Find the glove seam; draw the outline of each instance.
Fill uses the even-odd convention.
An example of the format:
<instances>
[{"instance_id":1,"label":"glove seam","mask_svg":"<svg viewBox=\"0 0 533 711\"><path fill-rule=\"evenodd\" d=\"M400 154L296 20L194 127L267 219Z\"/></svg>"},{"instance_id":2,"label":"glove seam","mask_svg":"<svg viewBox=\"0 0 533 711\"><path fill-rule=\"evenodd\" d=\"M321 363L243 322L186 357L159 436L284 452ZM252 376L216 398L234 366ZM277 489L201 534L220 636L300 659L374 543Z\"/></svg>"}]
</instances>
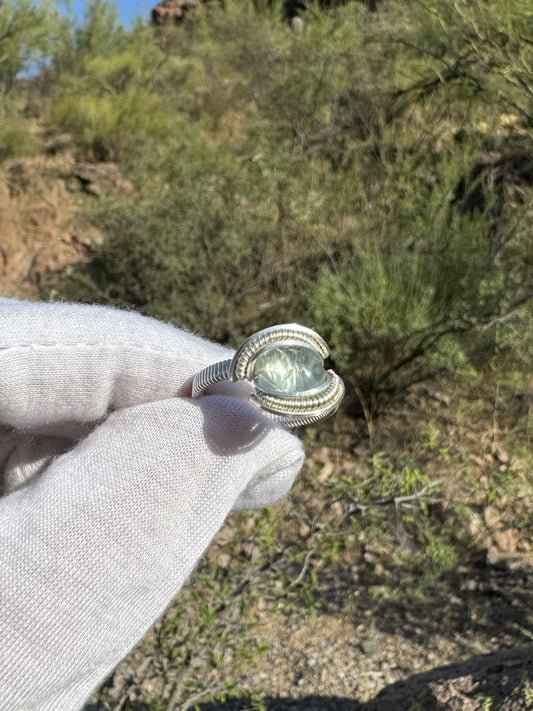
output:
<instances>
[{"instance_id":1,"label":"glove seam","mask_svg":"<svg viewBox=\"0 0 533 711\"><path fill-rule=\"evenodd\" d=\"M39 342L11 344L6 346L0 346L0 352L5 352L10 351L32 349L36 350L42 348L51 348L72 349L94 347L105 347L112 350L133 349L171 356L168 350L147 344L140 343L129 341L121 341L109 343L105 341L82 341L78 342L70 342L66 343L60 342Z\"/></svg>"}]
</instances>

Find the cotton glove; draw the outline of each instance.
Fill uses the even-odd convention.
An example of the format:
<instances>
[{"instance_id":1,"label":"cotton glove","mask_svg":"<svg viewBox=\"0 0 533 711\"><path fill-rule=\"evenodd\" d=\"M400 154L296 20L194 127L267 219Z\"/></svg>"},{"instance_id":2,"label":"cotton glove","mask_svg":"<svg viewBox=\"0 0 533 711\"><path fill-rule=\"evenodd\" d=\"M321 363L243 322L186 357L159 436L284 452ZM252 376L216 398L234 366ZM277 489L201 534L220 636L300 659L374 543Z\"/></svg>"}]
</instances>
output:
<instances>
[{"instance_id":1,"label":"cotton glove","mask_svg":"<svg viewBox=\"0 0 533 711\"><path fill-rule=\"evenodd\" d=\"M219 394L190 400L191 378L203 367L231 356L231 352L167 325L132 313L101 307L64 304L40 304L0 299L0 484L3 496L0 500L0 709L7 711L69 711L78 709L160 616L178 592L230 510L267 505L286 494L304 459L299 441L242 400Z\"/></svg>"}]
</instances>

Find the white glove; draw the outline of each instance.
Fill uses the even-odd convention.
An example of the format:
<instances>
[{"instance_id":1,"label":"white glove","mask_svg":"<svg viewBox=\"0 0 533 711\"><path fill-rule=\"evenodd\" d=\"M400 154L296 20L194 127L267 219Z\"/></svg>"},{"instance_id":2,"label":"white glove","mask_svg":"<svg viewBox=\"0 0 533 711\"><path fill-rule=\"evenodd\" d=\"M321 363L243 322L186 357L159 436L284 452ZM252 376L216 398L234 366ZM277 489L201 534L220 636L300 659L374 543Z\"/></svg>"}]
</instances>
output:
<instances>
[{"instance_id":1,"label":"white glove","mask_svg":"<svg viewBox=\"0 0 533 711\"><path fill-rule=\"evenodd\" d=\"M198 560L230 510L268 505L287 493L303 461L300 442L243 401L224 395L210 395L194 401L189 398L191 377L208 364L228 358L228 351L163 323L128 312L93 306L31 303L0 299L0 490L4 495L0 500L0 708L4 711L67 711L78 709L164 611L191 573Z\"/></svg>"}]
</instances>

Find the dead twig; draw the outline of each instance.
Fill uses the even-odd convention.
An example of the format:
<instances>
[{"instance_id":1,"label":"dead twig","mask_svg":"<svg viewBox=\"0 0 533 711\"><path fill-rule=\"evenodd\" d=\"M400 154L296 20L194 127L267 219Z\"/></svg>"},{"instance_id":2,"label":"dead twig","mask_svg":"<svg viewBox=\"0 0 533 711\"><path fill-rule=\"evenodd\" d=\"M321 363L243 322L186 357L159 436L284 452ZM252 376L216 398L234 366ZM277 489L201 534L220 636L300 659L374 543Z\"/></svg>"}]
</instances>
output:
<instances>
[{"instance_id":1,"label":"dead twig","mask_svg":"<svg viewBox=\"0 0 533 711\"><path fill-rule=\"evenodd\" d=\"M376 507L389 506L393 505L397 509L402 506L405 506L414 501L425 497L433 489L440 485L441 481L436 481L426 484L421 490L417 491L412 494L393 497L387 497L370 501L364 504L356 500L352 508L348 510L346 515L349 516L355 513L360 513L365 515L368 509ZM440 501L443 499L434 497L429 500L431 503Z\"/></svg>"},{"instance_id":2,"label":"dead twig","mask_svg":"<svg viewBox=\"0 0 533 711\"><path fill-rule=\"evenodd\" d=\"M217 689L222 690L219 682L214 682L205 689L195 694L186 701L181 707L180 711L188 711L188 709L192 708L196 703L209 694L211 694ZM173 711L174 707L173 705L169 710L167 707L167 711Z\"/></svg>"},{"instance_id":3,"label":"dead twig","mask_svg":"<svg viewBox=\"0 0 533 711\"><path fill-rule=\"evenodd\" d=\"M372 449L373 441L373 433L374 431L372 415L369 407L367 401L358 385L354 384L354 390L357 396L362 407L367 426L369 437L370 449Z\"/></svg>"},{"instance_id":4,"label":"dead twig","mask_svg":"<svg viewBox=\"0 0 533 711\"><path fill-rule=\"evenodd\" d=\"M309 551L305 557L303 566L297 578L290 583L289 587L292 587L299 583L303 578L308 569L312 554L314 553L314 549Z\"/></svg>"},{"instance_id":5,"label":"dead twig","mask_svg":"<svg viewBox=\"0 0 533 711\"><path fill-rule=\"evenodd\" d=\"M138 688L143 679L145 672L148 668L153 660L153 656L147 656L135 670L131 678L129 683L119 699L118 704L115 706L113 711L122 711L133 689Z\"/></svg>"},{"instance_id":6,"label":"dead twig","mask_svg":"<svg viewBox=\"0 0 533 711\"><path fill-rule=\"evenodd\" d=\"M175 681L173 685L170 698L166 707L164 711L173 711L177 705L183 691L186 675L188 670L188 666L185 666L180 672Z\"/></svg>"}]
</instances>

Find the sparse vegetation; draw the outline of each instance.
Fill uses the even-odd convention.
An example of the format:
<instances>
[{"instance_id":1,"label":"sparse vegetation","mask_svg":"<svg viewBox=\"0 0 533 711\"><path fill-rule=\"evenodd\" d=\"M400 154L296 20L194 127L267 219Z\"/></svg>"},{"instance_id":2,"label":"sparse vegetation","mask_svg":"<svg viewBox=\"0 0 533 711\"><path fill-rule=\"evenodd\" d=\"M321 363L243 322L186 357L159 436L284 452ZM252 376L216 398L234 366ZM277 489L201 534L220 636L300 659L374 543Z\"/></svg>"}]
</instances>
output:
<instances>
[{"instance_id":1,"label":"sparse vegetation","mask_svg":"<svg viewBox=\"0 0 533 711\"><path fill-rule=\"evenodd\" d=\"M358 5L310 18L305 36L295 38L268 15L261 17L248 8L211 8L186 29L170 29L158 49L146 27L89 42L70 49L75 58L57 77L64 90L52 104L50 123L75 134L81 148L89 152L96 142L132 159L131 173L144 198L134 216L129 203L113 201L95 211L94 219L109 237L91 263L71 272L61 288L66 295L133 305L219 339L240 338L251 326L285 318L309 318L330 340L333 358L348 380L356 381L374 408L377 395L400 391L410 384L444 372L476 377L498 359L527 370L529 338L526 322L532 294L530 264L532 126L525 69L529 47L517 39L528 13L509 11L507 2L491 10L490 18L480 10L451 10L448 2L430 5L393 3L379 22ZM502 16L497 32L492 13ZM391 25L403 18L391 37Z\"/></svg>"},{"instance_id":2,"label":"sparse vegetation","mask_svg":"<svg viewBox=\"0 0 533 711\"><path fill-rule=\"evenodd\" d=\"M358 619L365 607L385 616L401 606L414 615L439 606L454 635L465 630L454 599L464 598L480 618L484 600L469 597L484 566L529 554L532 548L531 363L533 344L533 202L533 19L528 0L456 3L445 0L387 0L376 15L357 2L329 10L310 7L302 35L295 35L279 20L279 7L244 2L202 6L184 25L159 32L141 24L129 30L119 27L112 4L94 0L82 21L60 19L53 4L0 3L0 83L0 169L66 133L72 162L117 164L132 190L78 195L83 219L100 230L101 240L89 242L80 261L41 274L33 296L125 305L234 345L257 328L284 321L300 321L319 330L332 346L332 359L350 391L338 420L304 433L310 458L290 500L273 509L232 517L190 585L144 645L161 664L152 665L159 695L145 692L147 708L163 709L207 699L240 696L233 679L268 653L269 644L257 632L261 615L318 617L342 609ZM533 620L497 621L505 645L532 635ZM15 31L7 45L1 34L18 17L33 28L27 45ZM47 60L39 76L13 84L15 76L37 59ZM487 622L478 643L490 650L494 631ZM102 689L101 704L114 702L110 688ZM248 708L262 708L262 700L251 695ZM125 698L121 708L134 710L135 702Z\"/></svg>"}]
</instances>

